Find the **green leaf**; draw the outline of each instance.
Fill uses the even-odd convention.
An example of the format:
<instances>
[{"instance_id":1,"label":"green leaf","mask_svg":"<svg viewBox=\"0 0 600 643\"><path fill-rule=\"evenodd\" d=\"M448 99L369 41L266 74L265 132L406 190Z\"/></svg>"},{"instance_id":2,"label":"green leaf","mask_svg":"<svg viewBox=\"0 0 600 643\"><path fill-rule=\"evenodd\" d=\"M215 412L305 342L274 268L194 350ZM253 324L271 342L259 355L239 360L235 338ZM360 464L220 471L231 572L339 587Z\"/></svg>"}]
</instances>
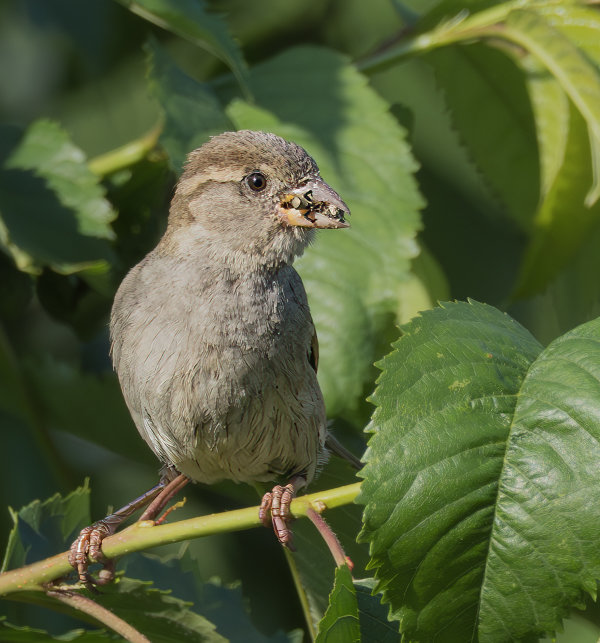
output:
<instances>
[{"instance_id":1,"label":"green leaf","mask_svg":"<svg viewBox=\"0 0 600 643\"><path fill-rule=\"evenodd\" d=\"M0 242L11 253L19 269L37 273L41 266L47 265L58 272L69 273L92 267L101 271L107 271L107 261L112 260L112 252L108 241L115 237L110 225L115 216L96 177L88 169L82 152L72 144L67 135L57 124L45 119L32 124L21 139L5 154L0 181Z\"/></svg>"},{"instance_id":2,"label":"green leaf","mask_svg":"<svg viewBox=\"0 0 600 643\"><path fill-rule=\"evenodd\" d=\"M146 583L132 579L124 578L104 589L102 595L95 597L96 601L116 614L144 634L154 643L170 643L177 641L194 643L205 642L225 643L226 639L217 633L214 625L191 609L192 605L173 596L170 591L163 591L153 588L151 583Z\"/></svg>"},{"instance_id":3,"label":"green leaf","mask_svg":"<svg viewBox=\"0 0 600 643\"><path fill-rule=\"evenodd\" d=\"M89 488L87 482L63 498L59 493L44 501L36 500L17 511L10 510L14 525L10 533L1 571L20 567L27 563L53 555L58 551L64 550L65 544L69 544L83 527L90 524L89 503Z\"/></svg>"},{"instance_id":4,"label":"green leaf","mask_svg":"<svg viewBox=\"0 0 600 643\"><path fill-rule=\"evenodd\" d=\"M116 375L111 371L101 374L81 372L69 364L48 359L27 361L23 364L31 386L36 395L36 399L49 425L54 429L65 431L127 457L154 464L156 461L153 454L147 449L135 428L125 404Z\"/></svg>"},{"instance_id":5,"label":"green leaf","mask_svg":"<svg viewBox=\"0 0 600 643\"><path fill-rule=\"evenodd\" d=\"M590 153L588 126L586 122L555 77L529 57L521 60L527 75L527 82L534 112L540 153L541 177L541 198L534 222L534 233L524 257L520 277L514 293L521 297L542 291L579 250L599 218L600 207L597 203L591 206L585 204L586 196L593 181L593 159ZM557 29L598 65L600 65L600 50L598 35L600 27L597 11L572 5L567 7L549 6L541 8L540 12L551 27Z\"/></svg>"},{"instance_id":6,"label":"green leaf","mask_svg":"<svg viewBox=\"0 0 600 643\"><path fill-rule=\"evenodd\" d=\"M348 643L361 641L358 614L358 608L356 594L353 584L350 569L345 565L336 569L334 586L329 597L329 605L325 614L319 625L316 643Z\"/></svg>"},{"instance_id":7,"label":"green leaf","mask_svg":"<svg viewBox=\"0 0 600 643\"><path fill-rule=\"evenodd\" d=\"M378 584L406 636L426 642L442 635L445 641L468 641L477 631L479 641L511 641L555 631L571 606L580 605L584 592L594 594L600 566L595 535L600 527L600 515L595 498L600 493L596 464L600 455L600 319L574 329L543 350L525 329L495 309L473 302L448 304L408 323L393 352L381 362L383 371L373 398L376 404L360 502L366 504L361 538L369 541Z\"/></svg>"},{"instance_id":8,"label":"green leaf","mask_svg":"<svg viewBox=\"0 0 600 643\"><path fill-rule=\"evenodd\" d=\"M73 641L85 643L102 643L115 640L113 634L102 630L91 631L82 629L72 630L61 635L60 638L38 628L14 626L8 623L0 616L0 640L4 643L33 643L54 642L59 641L68 642Z\"/></svg>"},{"instance_id":9,"label":"green leaf","mask_svg":"<svg viewBox=\"0 0 600 643\"><path fill-rule=\"evenodd\" d=\"M557 116L545 125L566 133L566 140L549 152L540 144L544 154L555 156L554 160L547 159L552 164L560 154L562 163L558 172L548 169L554 176L535 216L533 234L524 255L520 276L515 291L516 296L523 297L543 290L580 249L582 244L600 218L600 202L588 208L584 203L592 178L592 168L587 127L586 123L570 101L566 105L567 123L556 121L561 118L561 105L551 101L544 108ZM540 119L540 126L544 126L544 119Z\"/></svg>"},{"instance_id":10,"label":"green leaf","mask_svg":"<svg viewBox=\"0 0 600 643\"><path fill-rule=\"evenodd\" d=\"M517 10L509 14L505 23L507 37L522 46L554 75L585 120L587 125L592 157L594 161L592 186L585 201L588 206L593 205L600 196L600 73L584 54L565 36L535 11Z\"/></svg>"},{"instance_id":11,"label":"green leaf","mask_svg":"<svg viewBox=\"0 0 600 643\"><path fill-rule=\"evenodd\" d=\"M94 601L111 611L146 636L154 643L171 643L175 641L186 643L225 643L227 640L217 632L214 625L193 610L192 603L177 598L168 591L164 591L154 588L152 583L121 577L109 585L103 587L101 592L92 595ZM82 618L81 613L40 592L27 592L20 595L21 600L65 612L72 616ZM75 636L78 631L67 633L65 636ZM100 636L103 632L91 632ZM81 639L87 643L88 638Z\"/></svg>"},{"instance_id":12,"label":"green leaf","mask_svg":"<svg viewBox=\"0 0 600 643\"><path fill-rule=\"evenodd\" d=\"M444 48L427 53L425 58L434 68L437 82L444 92L444 96L459 136L474 164L479 169L490 188L505 206L509 215L526 231L531 228L531 221L538 199L538 161L533 117L522 73L513 61L503 53L480 43L465 46Z\"/></svg>"},{"instance_id":13,"label":"green leaf","mask_svg":"<svg viewBox=\"0 0 600 643\"><path fill-rule=\"evenodd\" d=\"M596 466L600 457L600 318L572 330L551 343L532 365L522 385L514 415L500 483L481 596L480 631L482 637L490 638L510 620L510 628L515 639L527 632L555 631L571 606L582 604L584 591L596 598L597 580L600 576L600 559L596 538L600 525L600 509L596 501L600 488Z\"/></svg>"},{"instance_id":14,"label":"green leaf","mask_svg":"<svg viewBox=\"0 0 600 643\"><path fill-rule=\"evenodd\" d=\"M356 592L360 625L361 643L399 643L401 639L397 623L389 621L387 617L388 609L382 603L380 594L372 595L376 584L373 578L366 578L353 581Z\"/></svg>"},{"instance_id":15,"label":"green leaf","mask_svg":"<svg viewBox=\"0 0 600 643\"><path fill-rule=\"evenodd\" d=\"M239 47L228 32L227 25L222 17L207 10L207 4L202 0L119 0L133 12L152 23L172 32L207 50L212 54L221 59L234 73L242 88L247 89L247 72L245 63Z\"/></svg>"},{"instance_id":16,"label":"green leaf","mask_svg":"<svg viewBox=\"0 0 600 643\"><path fill-rule=\"evenodd\" d=\"M388 111L388 105L366 84L366 80L340 54L314 47L299 47L286 52L252 70L251 85L258 107L234 99L226 110L237 128L270 130L303 146L317 160L323 177L340 193L351 209L351 230L324 233L297 264L306 287L319 338L321 355L319 374L330 416L354 409L362 394L363 386L371 376L377 338L383 331L382 320L389 321L381 312L396 313L400 282L408 276L410 258L417 253L414 237L419 224L417 209L422 205L413 177L415 166L404 138L404 132ZM297 101L298 88L307 87L319 101Z\"/></svg>"},{"instance_id":17,"label":"green leaf","mask_svg":"<svg viewBox=\"0 0 600 643\"><path fill-rule=\"evenodd\" d=\"M266 635L259 631L248 613L249 607L247 596L243 595L241 582L224 585L218 578L212 577L206 582L206 574L197 558L198 552L192 555L190 546L197 545L199 541L183 544L176 555L171 554L163 555L148 552L134 554L121 560L120 566L124 567L128 576L135 576L141 580L152 580L156 589L173 589L178 598L194 603L194 611L214 624L218 633L230 641L243 641L247 643L293 643L301 630L291 631L288 635L281 632ZM206 557L206 551L200 553L200 557Z\"/></svg>"},{"instance_id":18,"label":"green leaf","mask_svg":"<svg viewBox=\"0 0 600 643\"><path fill-rule=\"evenodd\" d=\"M146 46L149 58L150 77L150 87L165 112L165 125L160 138L160 142L169 154L171 166L177 173L181 172L187 154L208 140L209 136L220 133L225 130L231 130L232 126L210 86L192 79L179 68L165 51L156 41L150 40Z\"/></svg>"}]
</instances>

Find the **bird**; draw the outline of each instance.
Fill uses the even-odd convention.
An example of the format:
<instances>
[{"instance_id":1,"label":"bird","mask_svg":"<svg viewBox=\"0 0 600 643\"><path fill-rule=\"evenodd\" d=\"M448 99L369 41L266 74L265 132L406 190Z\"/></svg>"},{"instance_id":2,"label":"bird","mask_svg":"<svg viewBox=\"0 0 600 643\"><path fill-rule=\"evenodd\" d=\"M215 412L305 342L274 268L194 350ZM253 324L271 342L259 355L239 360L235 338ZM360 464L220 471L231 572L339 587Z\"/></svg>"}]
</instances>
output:
<instances>
[{"instance_id":1,"label":"bird","mask_svg":"<svg viewBox=\"0 0 600 643\"><path fill-rule=\"evenodd\" d=\"M302 147L269 132L242 130L215 135L189 155L171 203L166 230L156 247L128 272L117 291L111 313L110 327L112 359L126 403L139 433L163 465L162 490L176 479L212 484L225 479L252 484L286 480L264 495L260 509L261 521L272 524L279 542L292 548L289 505L296 492L312 481L327 457L326 441L331 441L334 450L344 452L343 446L328 437L325 403L317 378L318 341L302 280L292 264L314 240L316 229L347 229L349 209L338 193L322 179L316 162ZM100 542L121 518L118 511L98 529L87 528L71 548L70 562L87 578L87 558L101 559ZM144 503L156 495L155 488L140 498Z\"/></svg>"}]
</instances>

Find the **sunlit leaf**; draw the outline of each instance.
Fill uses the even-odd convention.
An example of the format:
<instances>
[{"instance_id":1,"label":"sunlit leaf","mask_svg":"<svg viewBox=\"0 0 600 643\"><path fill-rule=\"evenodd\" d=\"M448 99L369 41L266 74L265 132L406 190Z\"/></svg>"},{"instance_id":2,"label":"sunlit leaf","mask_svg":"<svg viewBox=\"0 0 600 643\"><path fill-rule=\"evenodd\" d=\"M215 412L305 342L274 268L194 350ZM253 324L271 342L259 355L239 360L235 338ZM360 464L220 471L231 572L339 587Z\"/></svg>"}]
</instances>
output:
<instances>
[{"instance_id":1,"label":"sunlit leaf","mask_svg":"<svg viewBox=\"0 0 600 643\"><path fill-rule=\"evenodd\" d=\"M334 586L330 595L328 608L319 625L319 629L316 639L316 643L340 643L344 642L353 643L361 640L358 616L358 608L355 589L353 585L350 569L345 565L336 569Z\"/></svg>"},{"instance_id":2,"label":"sunlit leaf","mask_svg":"<svg viewBox=\"0 0 600 643\"><path fill-rule=\"evenodd\" d=\"M110 223L116 217L96 177L87 167L83 153L72 143L66 133L54 122L43 120L33 123L5 158L0 176L0 242L12 255L20 270L37 272L44 264L59 272L68 273L92 267L102 271L107 270L107 261L113 257L108 240L115 238Z\"/></svg>"},{"instance_id":3,"label":"sunlit leaf","mask_svg":"<svg viewBox=\"0 0 600 643\"><path fill-rule=\"evenodd\" d=\"M600 556L595 545L600 528L600 512L595 501L598 493L597 462L600 455L600 320L592 321L555 340L545 351L521 326L497 310L473 302L447 304L408 323L393 352L382 361L383 372L374 395L375 411L360 500L365 504L363 537L369 541L379 587L406 635L425 642L443 634L446 641L468 641L476 630L480 641L509 641L556 630L570 607L580 604L585 591L593 595L600 572Z\"/></svg>"},{"instance_id":4,"label":"sunlit leaf","mask_svg":"<svg viewBox=\"0 0 600 643\"><path fill-rule=\"evenodd\" d=\"M586 202L588 206L596 202L600 194L600 165L598 157L600 146L600 72L577 47L557 29L535 11L517 10L509 14L505 24L508 37L523 46L545 67L552 73L582 115L587 124L592 157L594 161L593 174L593 182L587 196Z\"/></svg>"}]
</instances>

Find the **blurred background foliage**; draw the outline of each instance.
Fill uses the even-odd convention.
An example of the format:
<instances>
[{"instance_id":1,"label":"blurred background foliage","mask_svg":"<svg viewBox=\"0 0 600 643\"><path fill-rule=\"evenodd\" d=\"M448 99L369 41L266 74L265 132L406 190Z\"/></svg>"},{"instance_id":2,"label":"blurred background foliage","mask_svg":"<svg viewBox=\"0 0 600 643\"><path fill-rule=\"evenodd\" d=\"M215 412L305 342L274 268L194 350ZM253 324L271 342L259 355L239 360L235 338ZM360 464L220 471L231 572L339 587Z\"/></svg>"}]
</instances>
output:
<instances>
[{"instance_id":1,"label":"blurred background foliage","mask_svg":"<svg viewBox=\"0 0 600 643\"><path fill-rule=\"evenodd\" d=\"M323 353L320 377L335 431L358 454L365 448L362 432L372 410L366 401L378 373L372 363L388 352L402 322L441 299L474 297L505 310L531 330L542 345L580 323L599 315L600 209L593 193L596 185L588 135L600 119L585 109L522 48L476 37L448 47L414 47L379 65L380 57L448 19L449 31L467 17L509 4L487 0L382 2L343 0L182 2L179 6L186 19L161 21L150 11L170 3L97 0L4 0L0 5L0 431L3 465L0 471L0 507L16 508L59 491L65 495L90 477L92 518L98 518L155 484L158 466L131 423L110 364L107 321L114 292L124 274L155 244L165 226L168 205L184 155L212 134L232 127L270 129L300 143L314 155L326 179L342 194L353 210L352 233L335 238L324 235L299 263L311 301ZM128 573L196 603L221 592L235 598L243 630L245 608L252 615L254 640L264 640L304 626L281 548L268 534L258 531L221 535L123 561ZM586 3L572 9L572 22L560 23L562 2L545 2L539 12L553 29L561 31L597 66L600 60L600 18ZM179 518L256 503L254 490L231 484L190 489ZM314 571L316 609L323 609L334 570L306 525L297 525L300 567ZM58 633L77 625L69 617L8 602L3 607L10 621ZM350 508L330 517L360 569L367 552L353 543L361 513ZM315 488L352 481L352 472L333 460ZM7 509L0 513L0 545L5 546L12 522ZM516 23L515 33L538 27ZM210 614L223 627L228 618Z\"/></svg>"}]
</instances>

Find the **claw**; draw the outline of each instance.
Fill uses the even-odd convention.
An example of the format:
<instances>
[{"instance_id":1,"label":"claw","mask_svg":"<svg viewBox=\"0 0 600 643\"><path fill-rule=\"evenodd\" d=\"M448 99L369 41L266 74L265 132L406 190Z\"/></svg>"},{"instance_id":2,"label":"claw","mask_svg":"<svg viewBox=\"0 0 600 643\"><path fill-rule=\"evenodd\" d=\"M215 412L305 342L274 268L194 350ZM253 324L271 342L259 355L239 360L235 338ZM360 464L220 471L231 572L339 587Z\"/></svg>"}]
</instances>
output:
<instances>
[{"instance_id":1,"label":"claw","mask_svg":"<svg viewBox=\"0 0 600 643\"><path fill-rule=\"evenodd\" d=\"M264 494L259 510L259 518L264 525L268 527L270 522L278 540L283 546L295 552L293 544L293 534L289 526L293 518L290 508L291 502L300 488L306 484L306 479L302 476L296 476L291 482L284 486L276 485L271 491Z\"/></svg>"},{"instance_id":2,"label":"claw","mask_svg":"<svg viewBox=\"0 0 600 643\"><path fill-rule=\"evenodd\" d=\"M91 525L82 529L77 539L72 543L69 553L69 563L77 571L80 582L84 583L88 588L93 584L104 584L111 581L115 572L111 573L110 566L101 549L102 541L108 536L113 534L116 528L105 520L101 520ZM90 562L99 562L104 564L104 572L101 576L102 582L93 581L88 571Z\"/></svg>"}]
</instances>

